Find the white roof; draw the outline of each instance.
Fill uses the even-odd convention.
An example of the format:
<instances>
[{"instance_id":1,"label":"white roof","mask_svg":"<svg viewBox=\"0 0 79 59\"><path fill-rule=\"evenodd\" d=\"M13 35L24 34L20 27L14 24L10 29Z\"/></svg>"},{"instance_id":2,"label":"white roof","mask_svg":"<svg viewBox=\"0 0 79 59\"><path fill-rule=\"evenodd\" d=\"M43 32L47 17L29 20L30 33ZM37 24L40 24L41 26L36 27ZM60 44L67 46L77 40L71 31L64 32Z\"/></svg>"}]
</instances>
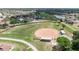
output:
<instances>
[{"instance_id":1,"label":"white roof","mask_svg":"<svg viewBox=\"0 0 79 59\"><path fill-rule=\"evenodd\" d=\"M18 20L22 21L25 19L21 18Z\"/></svg>"},{"instance_id":2,"label":"white roof","mask_svg":"<svg viewBox=\"0 0 79 59\"><path fill-rule=\"evenodd\" d=\"M50 37L41 37L41 39L52 40L54 38Z\"/></svg>"},{"instance_id":3,"label":"white roof","mask_svg":"<svg viewBox=\"0 0 79 59\"><path fill-rule=\"evenodd\" d=\"M65 31L63 30L60 31L61 33L65 33Z\"/></svg>"},{"instance_id":4,"label":"white roof","mask_svg":"<svg viewBox=\"0 0 79 59\"><path fill-rule=\"evenodd\" d=\"M1 16L3 16L1 12L0 15Z\"/></svg>"}]
</instances>

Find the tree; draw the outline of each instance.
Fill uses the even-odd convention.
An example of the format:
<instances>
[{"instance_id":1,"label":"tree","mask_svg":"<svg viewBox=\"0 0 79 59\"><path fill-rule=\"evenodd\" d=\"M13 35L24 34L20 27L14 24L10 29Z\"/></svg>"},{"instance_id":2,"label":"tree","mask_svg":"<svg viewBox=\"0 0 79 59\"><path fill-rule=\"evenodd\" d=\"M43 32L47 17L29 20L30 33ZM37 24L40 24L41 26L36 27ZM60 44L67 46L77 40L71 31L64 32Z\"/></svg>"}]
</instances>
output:
<instances>
[{"instance_id":1,"label":"tree","mask_svg":"<svg viewBox=\"0 0 79 59\"><path fill-rule=\"evenodd\" d=\"M79 51L79 39L75 40L73 40L72 43L72 49L75 50Z\"/></svg>"},{"instance_id":2,"label":"tree","mask_svg":"<svg viewBox=\"0 0 79 59\"><path fill-rule=\"evenodd\" d=\"M10 18L10 24L16 24L17 22L16 18Z\"/></svg>"},{"instance_id":3,"label":"tree","mask_svg":"<svg viewBox=\"0 0 79 59\"><path fill-rule=\"evenodd\" d=\"M62 26L63 29L66 27L63 23Z\"/></svg>"},{"instance_id":4,"label":"tree","mask_svg":"<svg viewBox=\"0 0 79 59\"><path fill-rule=\"evenodd\" d=\"M79 21L79 16L77 18Z\"/></svg>"},{"instance_id":5,"label":"tree","mask_svg":"<svg viewBox=\"0 0 79 59\"><path fill-rule=\"evenodd\" d=\"M8 24L4 23L6 24L1 24L0 27L0 29L4 29L8 27Z\"/></svg>"},{"instance_id":6,"label":"tree","mask_svg":"<svg viewBox=\"0 0 79 59\"><path fill-rule=\"evenodd\" d=\"M74 40L72 42L72 49L75 50L79 51L79 31L74 31L73 34L73 38Z\"/></svg>"},{"instance_id":7,"label":"tree","mask_svg":"<svg viewBox=\"0 0 79 59\"><path fill-rule=\"evenodd\" d=\"M24 23L24 24L28 22L28 21L24 19L22 22Z\"/></svg>"},{"instance_id":8,"label":"tree","mask_svg":"<svg viewBox=\"0 0 79 59\"><path fill-rule=\"evenodd\" d=\"M79 31L74 31L73 34L73 39L76 39L74 40L79 39Z\"/></svg>"},{"instance_id":9,"label":"tree","mask_svg":"<svg viewBox=\"0 0 79 59\"><path fill-rule=\"evenodd\" d=\"M71 44L70 40L65 37L59 37L57 40L57 41L59 45L62 49L62 50L67 51L65 50L70 50L71 48Z\"/></svg>"},{"instance_id":10,"label":"tree","mask_svg":"<svg viewBox=\"0 0 79 59\"><path fill-rule=\"evenodd\" d=\"M53 15L48 15L47 18L49 20L53 20L57 21L58 19Z\"/></svg>"},{"instance_id":11,"label":"tree","mask_svg":"<svg viewBox=\"0 0 79 59\"><path fill-rule=\"evenodd\" d=\"M57 20L57 18L55 16L45 12L39 12L39 14L38 15L43 18L49 20Z\"/></svg>"}]
</instances>

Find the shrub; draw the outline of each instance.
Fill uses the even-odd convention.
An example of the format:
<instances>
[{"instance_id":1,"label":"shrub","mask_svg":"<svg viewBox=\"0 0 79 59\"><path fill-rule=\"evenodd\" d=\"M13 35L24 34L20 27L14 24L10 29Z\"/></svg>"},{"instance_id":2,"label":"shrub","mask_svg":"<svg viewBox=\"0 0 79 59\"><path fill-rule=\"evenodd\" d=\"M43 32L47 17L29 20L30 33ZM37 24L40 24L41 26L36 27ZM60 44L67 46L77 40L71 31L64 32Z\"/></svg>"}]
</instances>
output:
<instances>
[{"instance_id":1,"label":"shrub","mask_svg":"<svg viewBox=\"0 0 79 59\"><path fill-rule=\"evenodd\" d=\"M57 40L58 43L60 47L64 47L61 49L67 50L71 49L71 44L70 40L65 37L59 37Z\"/></svg>"},{"instance_id":2,"label":"shrub","mask_svg":"<svg viewBox=\"0 0 79 59\"><path fill-rule=\"evenodd\" d=\"M72 43L72 49L75 50L79 51L79 39L75 40L73 40Z\"/></svg>"},{"instance_id":3,"label":"shrub","mask_svg":"<svg viewBox=\"0 0 79 59\"><path fill-rule=\"evenodd\" d=\"M73 34L73 39L79 39L79 31L74 31Z\"/></svg>"}]
</instances>

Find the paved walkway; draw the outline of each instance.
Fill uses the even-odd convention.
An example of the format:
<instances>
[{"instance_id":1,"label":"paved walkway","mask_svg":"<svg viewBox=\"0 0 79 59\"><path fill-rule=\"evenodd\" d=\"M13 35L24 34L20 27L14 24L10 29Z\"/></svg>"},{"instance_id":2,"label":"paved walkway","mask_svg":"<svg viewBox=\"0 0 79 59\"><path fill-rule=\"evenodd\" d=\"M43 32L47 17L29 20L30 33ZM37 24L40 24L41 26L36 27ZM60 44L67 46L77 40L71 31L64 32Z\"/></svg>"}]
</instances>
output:
<instances>
[{"instance_id":1,"label":"paved walkway","mask_svg":"<svg viewBox=\"0 0 79 59\"><path fill-rule=\"evenodd\" d=\"M73 40L72 38L66 35L62 35L59 37L65 37L69 39L70 41Z\"/></svg>"},{"instance_id":2,"label":"paved walkway","mask_svg":"<svg viewBox=\"0 0 79 59\"><path fill-rule=\"evenodd\" d=\"M26 41L19 39L8 38L0 37L0 40L8 40L20 42L25 44L32 48L34 51L37 51L36 47L35 47L31 44Z\"/></svg>"},{"instance_id":3,"label":"paved walkway","mask_svg":"<svg viewBox=\"0 0 79 59\"><path fill-rule=\"evenodd\" d=\"M65 23L61 23L65 25L66 25L66 26L74 31L76 31L76 29L72 27Z\"/></svg>"}]
</instances>

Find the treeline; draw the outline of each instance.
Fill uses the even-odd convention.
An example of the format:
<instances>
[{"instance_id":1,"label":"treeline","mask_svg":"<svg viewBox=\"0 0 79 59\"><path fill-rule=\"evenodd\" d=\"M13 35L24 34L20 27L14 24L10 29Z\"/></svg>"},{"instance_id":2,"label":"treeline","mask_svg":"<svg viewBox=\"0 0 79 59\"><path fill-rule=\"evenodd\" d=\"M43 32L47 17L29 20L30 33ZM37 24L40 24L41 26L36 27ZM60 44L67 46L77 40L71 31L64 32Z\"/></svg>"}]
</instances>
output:
<instances>
[{"instance_id":1,"label":"treeline","mask_svg":"<svg viewBox=\"0 0 79 59\"><path fill-rule=\"evenodd\" d=\"M45 12L51 14L59 14L72 13L79 13L79 8L41 8L40 10L40 8L36 11L39 12Z\"/></svg>"},{"instance_id":2,"label":"treeline","mask_svg":"<svg viewBox=\"0 0 79 59\"><path fill-rule=\"evenodd\" d=\"M57 14L66 13L79 13L79 8L1 8L0 11L3 10L18 10L25 11L29 11L33 10L39 12L46 12L51 14L54 13L52 14L57 13Z\"/></svg>"}]
</instances>

